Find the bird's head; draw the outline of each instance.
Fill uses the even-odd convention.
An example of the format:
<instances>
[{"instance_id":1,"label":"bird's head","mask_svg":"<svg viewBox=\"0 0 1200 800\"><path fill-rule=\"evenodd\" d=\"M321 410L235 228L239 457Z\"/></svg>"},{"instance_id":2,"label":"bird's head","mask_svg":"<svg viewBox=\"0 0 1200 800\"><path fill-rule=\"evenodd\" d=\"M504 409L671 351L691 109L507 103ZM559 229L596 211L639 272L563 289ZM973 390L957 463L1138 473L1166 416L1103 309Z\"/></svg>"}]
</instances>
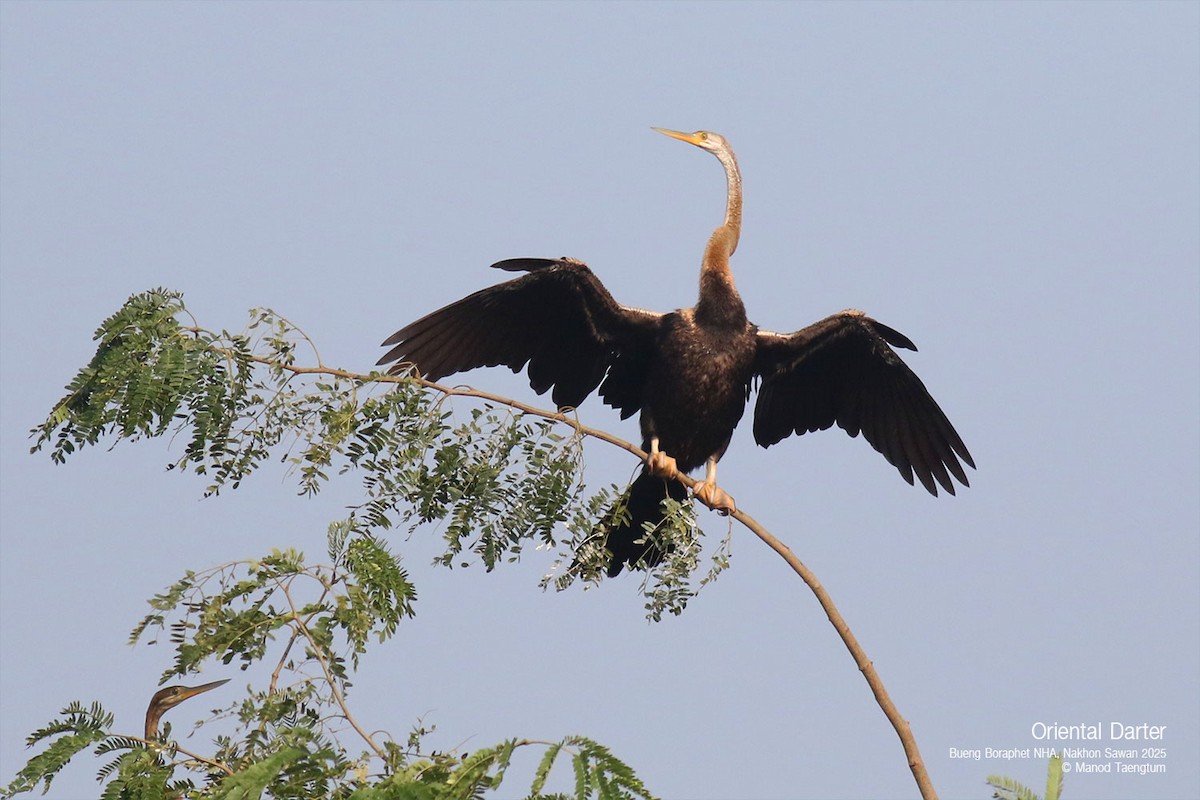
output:
<instances>
[{"instance_id":1,"label":"bird's head","mask_svg":"<svg viewBox=\"0 0 1200 800\"><path fill-rule=\"evenodd\" d=\"M667 129L654 127L653 130L668 136L694 145L715 154L725 151L729 151L730 147L726 139L719 134L708 131L699 131L688 133Z\"/></svg>"},{"instance_id":2,"label":"bird's head","mask_svg":"<svg viewBox=\"0 0 1200 800\"><path fill-rule=\"evenodd\" d=\"M228 682L228 678L193 687L182 686L178 685L166 687L158 691L153 697L150 704L151 708L163 712L175 706L192 697L218 687Z\"/></svg>"}]
</instances>

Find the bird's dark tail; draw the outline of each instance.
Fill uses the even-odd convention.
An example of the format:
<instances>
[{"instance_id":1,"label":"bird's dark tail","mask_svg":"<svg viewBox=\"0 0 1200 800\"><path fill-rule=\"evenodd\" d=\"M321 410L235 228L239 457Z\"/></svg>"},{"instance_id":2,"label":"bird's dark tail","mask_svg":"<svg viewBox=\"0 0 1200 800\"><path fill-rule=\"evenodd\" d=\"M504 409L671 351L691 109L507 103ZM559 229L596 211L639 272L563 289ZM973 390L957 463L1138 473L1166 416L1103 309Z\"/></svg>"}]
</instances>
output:
<instances>
[{"instance_id":1,"label":"bird's dark tail","mask_svg":"<svg viewBox=\"0 0 1200 800\"><path fill-rule=\"evenodd\" d=\"M632 568L650 569L662 562L668 552L654 533L646 530L645 523L650 522L655 530L664 521L663 500L668 497L682 503L689 498L688 489L681 482L655 477L643 469L622 498L605 516L599 525L605 536L605 547L613 554L607 573L609 577L616 577L627 564Z\"/></svg>"}]
</instances>

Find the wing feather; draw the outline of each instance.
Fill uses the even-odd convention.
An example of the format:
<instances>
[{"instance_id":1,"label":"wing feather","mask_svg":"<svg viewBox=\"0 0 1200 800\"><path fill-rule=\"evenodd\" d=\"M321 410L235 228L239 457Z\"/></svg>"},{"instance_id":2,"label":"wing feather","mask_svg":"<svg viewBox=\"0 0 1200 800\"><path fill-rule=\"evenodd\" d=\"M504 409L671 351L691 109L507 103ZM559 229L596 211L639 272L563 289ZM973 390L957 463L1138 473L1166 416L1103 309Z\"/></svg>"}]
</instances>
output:
<instances>
[{"instance_id":1,"label":"wing feather","mask_svg":"<svg viewBox=\"0 0 1200 800\"><path fill-rule=\"evenodd\" d=\"M762 380L755 409L754 430L755 440L765 448L794 433L799 434L830 428L835 422L851 436L861 434L912 485L915 478L935 497L939 485L950 494L955 494L954 479L965 486L969 485L963 465L976 466L956 430L918 377L888 345L916 351L915 345L903 334L856 311L844 311L789 335L759 330L755 370Z\"/></svg>"},{"instance_id":2,"label":"wing feather","mask_svg":"<svg viewBox=\"0 0 1200 800\"><path fill-rule=\"evenodd\" d=\"M639 353L650 348L663 315L619 305L586 265L573 259L508 259L493 265L497 269L528 274L471 294L405 326L382 342L390 348L377 364L395 364L390 371L399 372L411 366L428 379L436 381L453 374L481 367L505 365L516 373L526 368L532 388L539 394L551 389L554 402L560 407L577 406L601 384L615 359L635 365L647 362ZM639 402L647 371L643 368L622 370L605 383L618 402L606 401L624 411L630 404Z\"/></svg>"}]
</instances>

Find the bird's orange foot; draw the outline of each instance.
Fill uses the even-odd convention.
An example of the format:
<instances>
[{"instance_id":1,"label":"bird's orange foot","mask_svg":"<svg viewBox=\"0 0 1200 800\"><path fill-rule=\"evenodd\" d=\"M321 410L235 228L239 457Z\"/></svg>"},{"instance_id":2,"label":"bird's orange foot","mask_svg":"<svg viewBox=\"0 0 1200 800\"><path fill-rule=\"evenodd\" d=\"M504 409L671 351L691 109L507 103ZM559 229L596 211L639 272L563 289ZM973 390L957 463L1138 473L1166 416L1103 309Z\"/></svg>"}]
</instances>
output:
<instances>
[{"instance_id":1,"label":"bird's orange foot","mask_svg":"<svg viewBox=\"0 0 1200 800\"><path fill-rule=\"evenodd\" d=\"M647 465L649 473L657 478L668 479L672 479L677 476L678 472L676 459L660 451L655 451L650 454Z\"/></svg>"},{"instance_id":2,"label":"bird's orange foot","mask_svg":"<svg viewBox=\"0 0 1200 800\"><path fill-rule=\"evenodd\" d=\"M706 505L724 515L728 515L736 510L735 502L731 496L713 483L703 481L695 484L693 491L696 498Z\"/></svg>"}]
</instances>

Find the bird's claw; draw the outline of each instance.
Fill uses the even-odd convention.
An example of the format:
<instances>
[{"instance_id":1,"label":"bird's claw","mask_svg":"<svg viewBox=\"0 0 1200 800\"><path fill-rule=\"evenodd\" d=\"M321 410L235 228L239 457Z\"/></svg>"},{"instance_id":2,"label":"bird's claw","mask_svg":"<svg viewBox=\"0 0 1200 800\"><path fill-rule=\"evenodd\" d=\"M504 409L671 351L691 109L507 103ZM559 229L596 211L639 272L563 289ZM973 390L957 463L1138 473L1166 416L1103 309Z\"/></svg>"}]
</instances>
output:
<instances>
[{"instance_id":1,"label":"bird's claw","mask_svg":"<svg viewBox=\"0 0 1200 800\"><path fill-rule=\"evenodd\" d=\"M717 511L724 516L736 511L736 506L733 498L714 483L703 481L695 484L693 491L694 496L707 506Z\"/></svg>"},{"instance_id":2,"label":"bird's claw","mask_svg":"<svg viewBox=\"0 0 1200 800\"><path fill-rule=\"evenodd\" d=\"M675 478L678 472L676 459L660 451L655 451L650 454L647 464L648 471L655 477L665 479L671 479Z\"/></svg>"}]
</instances>

